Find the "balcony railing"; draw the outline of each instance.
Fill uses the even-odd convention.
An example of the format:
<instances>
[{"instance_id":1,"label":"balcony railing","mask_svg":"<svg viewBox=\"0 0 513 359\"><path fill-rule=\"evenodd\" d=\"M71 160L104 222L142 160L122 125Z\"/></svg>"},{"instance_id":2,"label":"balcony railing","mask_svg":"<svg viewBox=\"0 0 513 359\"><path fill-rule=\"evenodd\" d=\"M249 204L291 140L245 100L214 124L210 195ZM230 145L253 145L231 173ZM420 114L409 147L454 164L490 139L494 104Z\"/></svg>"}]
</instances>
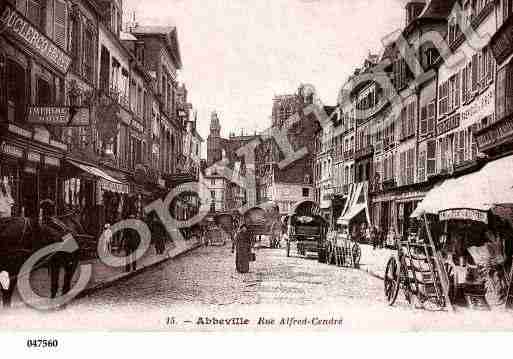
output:
<instances>
[{"instance_id":1,"label":"balcony railing","mask_svg":"<svg viewBox=\"0 0 513 359\"><path fill-rule=\"evenodd\" d=\"M351 150L348 150L344 152L344 160L348 160L353 158L354 154L354 152L351 148Z\"/></svg>"},{"instance_id":2,"label":"balcony railing","mask_svg":"<svg viewBox=\"0 0 513 359\"><path fill-rule=\"evenodd\" d=\"M374 153L374 147L371 145L363 148L361 148L355 151L355 156L354 154L355 159L358 159L370 156Z\"/></svg>"}]
</instances>

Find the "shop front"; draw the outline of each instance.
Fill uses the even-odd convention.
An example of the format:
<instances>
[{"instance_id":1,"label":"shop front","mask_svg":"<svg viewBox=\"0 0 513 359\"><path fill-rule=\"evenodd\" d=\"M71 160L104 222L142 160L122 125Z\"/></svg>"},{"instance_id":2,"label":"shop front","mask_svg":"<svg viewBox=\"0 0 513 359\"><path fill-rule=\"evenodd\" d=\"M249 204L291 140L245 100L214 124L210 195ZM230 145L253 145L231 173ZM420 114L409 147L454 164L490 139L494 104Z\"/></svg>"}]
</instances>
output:
<instances>
[{"instance_id":1,"label":"shop front","mask_svg":"<svg viewBox=\"0 0 513 359\"><path fill-rule=\"evenodd\" d=\"M57 195L59 187L59 173L63 152L58 148L42 145L28 139L33 136L33 132L14 125L9 124L1 127L2 131L0 138L0 184L1 188L0 211L1 215L6 217L15 216L21 216L35 218L39 217L41 201L47 199L52 200L56 205L58 209L60 202ZM26 138L21 138L16 133L22 133Z\"/></svg>"},{"instance_id":2,"label":"shop front","mask_svg":"<svg viewBox=\"0 0 513 359\"><path fill-rule=\"evenodd\" d=\"M82 224L89 234L98 235L103 229L104 224L108 223L112 224L124 218L123 210L125 209L129 191L129 185L111 176L104 170L92 164L86 164L67 159L65 163L63 171L64 197L64 202L66 211L79 212Z\"/></svg>"},{"instance_id":3,"label":"shop front","mask_svg":"<svg viewBox=\"0 0 513 359\"><path fill-rule=\"evenodd\" d=\"M368 182L362 182L360 183L350 185L348 198L341 215L337 220L337 224L341 226L342 232L346 231L356 240L366 240L366 231L369 226L372 226L370 215L368 197Z\"/></svg>"},{"instance_id":4,"label":"shop front","mask_svg":"<svg viewBox=\"0 0 513 359\"><path fill-rule=\"evenodd\" d=\"M411 217L428 220L431 233L441 249L446 265L451 297L456 303L460 301L470 306L491 307L507 303L508 289L511 285L511 260L513 252L513 186L513 157L506 157L489 162L477 172L445 180L434 187L419 204ZM435 218L429 221L429 216Z\"/></svg>"}]
</instances>

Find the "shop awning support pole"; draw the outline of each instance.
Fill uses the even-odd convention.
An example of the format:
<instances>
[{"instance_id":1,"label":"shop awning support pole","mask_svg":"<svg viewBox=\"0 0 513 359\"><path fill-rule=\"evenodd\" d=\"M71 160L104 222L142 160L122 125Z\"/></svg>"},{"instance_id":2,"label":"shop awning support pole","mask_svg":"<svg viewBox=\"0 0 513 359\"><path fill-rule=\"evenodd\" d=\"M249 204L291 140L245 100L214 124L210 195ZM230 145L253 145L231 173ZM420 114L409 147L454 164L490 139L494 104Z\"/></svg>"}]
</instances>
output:
<instances>
[{"instance_id":1,"label":"shop awning support pole","mask_svg":"<svg viewBox=\"0 0 513 359\"><path fill-rule=\"evenodd\" d=\"M426 214L424 212L423 216L427 234L430 244L433 250L434 260L435 258L435 264L439 275L445 300L445 301L452 312L455 310L451 302L449 295L449 281L448 276L440 254L435 245L430 229Z\"/></svg>"}]
</instances>

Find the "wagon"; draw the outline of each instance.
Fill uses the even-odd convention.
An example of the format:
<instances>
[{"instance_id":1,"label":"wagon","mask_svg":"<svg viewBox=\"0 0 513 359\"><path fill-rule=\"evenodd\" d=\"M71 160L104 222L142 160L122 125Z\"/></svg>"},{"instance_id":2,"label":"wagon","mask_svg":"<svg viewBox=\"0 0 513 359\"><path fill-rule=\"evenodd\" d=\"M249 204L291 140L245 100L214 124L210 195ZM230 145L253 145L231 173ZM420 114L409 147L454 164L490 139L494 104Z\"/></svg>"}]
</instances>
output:
<instances>
[{"instance_id":1,"label":"wagon","mask_svg":"<svg viewBox=\"0 0 513 359\"><path fill-rule=\"evenodd\" d=\"M327 248L326 235L328 224L324 218L320 214L319 208L315 202L309 201L303 201L296 204L293 208L288 219L287 242L287 257L291 256L292 247L295 246L296 255L305 256L309 253L317 253L319 262L326 262L326 254Z\"/></svg>"}]
</instances>

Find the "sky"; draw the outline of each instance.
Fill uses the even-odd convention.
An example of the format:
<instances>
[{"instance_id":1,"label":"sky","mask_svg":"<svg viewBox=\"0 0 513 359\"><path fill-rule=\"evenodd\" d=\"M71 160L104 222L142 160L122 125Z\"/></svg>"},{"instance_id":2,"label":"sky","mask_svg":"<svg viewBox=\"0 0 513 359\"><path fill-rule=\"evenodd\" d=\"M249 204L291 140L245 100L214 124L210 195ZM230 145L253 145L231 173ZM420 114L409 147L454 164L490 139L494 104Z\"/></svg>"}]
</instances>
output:
<instances>
[{"instance_id":1,"label":"sky","mask_svg":"<svg viewBox=\"0 0 513 359\"><path fill-rule=\"evenodd\" d=\"M338 92L349 74L362 64L369 52L378 53L382 50L381 40L385 35L402 27L404 22L404 5L407 0L143 0L124 0L124 20L130 19L135 11L136 22L142 25L174 25L177 29L183 66L178 79L185 83L189 92L189 100L198 111L198 126L200 134L206 139L209 131L210 113L216 109L220 118L223 136L228 136L229 132L241 133L241 128L247 134L263 130L269 126L272 109L272 100L275 95L295 92L301 83L309 83L315 87L320 98L325 105L335 105Z\"/></svg>"}]
</instances>

